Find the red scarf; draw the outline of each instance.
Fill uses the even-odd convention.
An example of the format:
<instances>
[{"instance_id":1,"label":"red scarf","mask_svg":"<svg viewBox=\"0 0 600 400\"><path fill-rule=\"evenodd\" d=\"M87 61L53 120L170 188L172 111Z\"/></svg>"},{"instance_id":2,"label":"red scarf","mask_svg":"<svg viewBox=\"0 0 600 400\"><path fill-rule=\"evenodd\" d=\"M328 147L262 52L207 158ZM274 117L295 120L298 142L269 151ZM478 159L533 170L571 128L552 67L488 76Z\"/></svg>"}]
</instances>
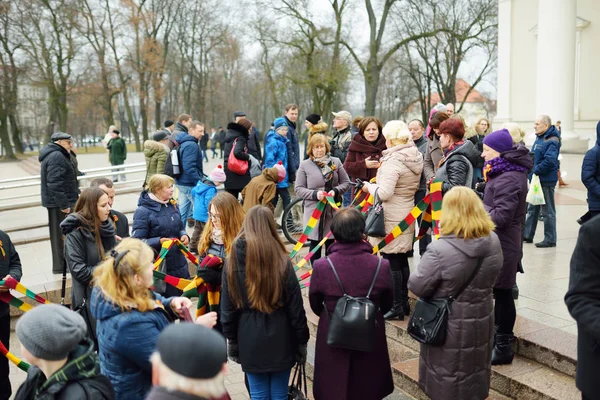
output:
<instances>
[{"instance_id":1,"label":"red scarf","mask_svg":"<svg viewBox=\"0 0 600 400\"><path fill-rule=\"evenodd\" d=\"M455 142L451 145L445 150L443 151L444 153L444 155L438 164L438 168L446 161L447 155L451 152L456 148L464 144L464 140L459 140L461 141Z\"/></svg>"}]
</instances>

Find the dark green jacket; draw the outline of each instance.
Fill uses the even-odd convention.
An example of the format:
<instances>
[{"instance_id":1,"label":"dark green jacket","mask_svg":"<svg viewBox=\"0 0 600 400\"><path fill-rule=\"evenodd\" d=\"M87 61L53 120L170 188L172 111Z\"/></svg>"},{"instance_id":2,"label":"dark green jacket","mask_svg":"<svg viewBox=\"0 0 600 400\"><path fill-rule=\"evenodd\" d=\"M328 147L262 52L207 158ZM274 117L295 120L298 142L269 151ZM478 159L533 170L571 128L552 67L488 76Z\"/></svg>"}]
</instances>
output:
<instances>
[{"instance_id":1,"label":"dark green jacket","mask_svg":"<svg viewBox=\"0 0 600 400\"><path fill-rule=\"evenodd\" d=\"M125 141L120 137L116 137L118 138L111 139L106 147L110 150L110 154L109 158L112 165L119 165L123 164L127 157L127 150Z\"/></svg>"},{"instance_id":2,"label":"dark green jacket","mask_svg":"<svg viewBox=\"0 0 600 400\"><path fill-rule=\"evenodd\" d=\"M70 400L74 399L83 400L111 400L115 398L114 391L110 382L105 376L101 375L98 357L94 350L92 340L84 339L77 348L70 354L67 362L63 368L55 372L48 380L39 368L32 365L29 369L26 381L20 387L14 400Z\"/></svg>"}]
</instances>

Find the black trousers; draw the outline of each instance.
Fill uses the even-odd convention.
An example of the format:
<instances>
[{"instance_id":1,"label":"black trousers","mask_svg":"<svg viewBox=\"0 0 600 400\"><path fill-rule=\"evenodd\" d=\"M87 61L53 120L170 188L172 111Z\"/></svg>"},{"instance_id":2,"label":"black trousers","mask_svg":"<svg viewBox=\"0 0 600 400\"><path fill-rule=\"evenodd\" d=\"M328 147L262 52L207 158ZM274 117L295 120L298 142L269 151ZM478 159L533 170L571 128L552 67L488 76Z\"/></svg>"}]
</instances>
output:
<instances>
[{"instance_id":1,"label":"black trousers","mask_svg":"<svg viewBox=\"0 0 600 400\"><path fill-rule=\"evenodd\" d=\"M239 199L239 194L241 193L242 189L225 189L225 191L231 194L237 199Z\"/></svg>"},{"instance_id":2,"label":"black trousers","mask_svg":"<svg viewBox=\"0 0 600 400\"><path fill-rule=\"evenodd\" d=\"M516 308L514 302L512 291L512 288L508 289L504 289L494 288L493 291L495 298L494 315L495 319L495 323L498 327L498 332L504 334L512 334L516 318Z\"/></svg>"},{"instance_id":3,"label":"black trousers","mask_svg":"<svg viewBox=\"0 0 600 400\"><path fill-rule=\"evenodd\" d=\"M59 208L47 208L48 212L49 226L49 230L52 254L52 272L55 274L61 274L65 260L64 255L64 237L60 228L61 222L66 218L67 214L63 213Z\"/></svg>"},{"instance_id":4,"label":"black trousers","mask_svg":"<svg viewBox=\"0 0 600 400\"><path fill-rule=\"evenodd\" d=\"M9 377L10 372L8 359L4 356L0 356L0 400L8 400L11 396L12 392ZM10 330L10 313L5 316L0 318L0 340L9 350Z\"/></svg>"},{"instance_id":5,"label":"black trousers","mask_svg":"<svg viewBox=\"0 0 600 400\"><path fill-rule=\"evenodd\" d=\"M424 254L428 245L432 242L431 234L426 234L418 241L419 249L419 254L422 255ZM424 199L426 192L425 190L420 190L415 193L414 198L415 205ZM423 218L423 213L418 217L419 229ZM419 232L415 229L415 238Z\"/></svg>"}]
</instances>

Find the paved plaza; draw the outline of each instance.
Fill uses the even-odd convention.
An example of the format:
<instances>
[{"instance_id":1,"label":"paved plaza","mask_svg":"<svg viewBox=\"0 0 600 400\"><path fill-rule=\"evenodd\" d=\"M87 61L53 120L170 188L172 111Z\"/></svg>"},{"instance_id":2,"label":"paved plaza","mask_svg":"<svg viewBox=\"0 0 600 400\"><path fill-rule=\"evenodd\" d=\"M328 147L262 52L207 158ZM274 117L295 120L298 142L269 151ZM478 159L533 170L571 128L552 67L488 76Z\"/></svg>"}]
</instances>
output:
<instances>
[{"instance_id":1,"label":"paved plaza","mask_svg":"<svg viewBox=\"0 0 600 400\"><path fill-rule=\"evenodd\" d=\"M567 173L566 180L570 186L556 189L557 219L558 240L556 248L538 249L532 244L525 244L523 264L526 273L516 276L521 294L517 303L517 315L547 326L559 329L571 334L576 335L576 324L569 314L563 300L568 284L570 259L576 243L579 225L575 222L577 218L586 212L586 191L579 179L581 163L583 155L565 154L562 160L562 171ZM49 240L16 245L23 264L23 284L37 292L44 292L59 289L61 276L51 273L51 254ZM47 223L46 209L39 207L24 209L11 211L0 211L0 229L5 230L25 226ZM243 383L243 375L238 364L232 364L227 378L228 388L234 400L249 398ZM80 170L109 166L105 154L79 154ZM135 209L138 196L134 194L123 194L116 197L115 208L130 215ZM3 177L15 177L28 175L18 163L2 163ZM27 236L36 236L47 234L47 228L38 228L32 230L10 233L14 240L26 241ZM8 190L0 190L0 199L21 193L25 195L39 192L39 186ZM18 387L26 375L14 367L11 376L14 388ZM209 155L209 162L204 164L204 171L207 173L223 161L217 159L212 160ZM143 162L143 153L130 153L127 163ZM543 239L543 223L539 222L534 243ZM128 175L128 180L143 178L143 173ZM418 264L418 256L411 260L411 270ZM18 354L19 350L13 334L13 350ZM141 183L129 183L131 187L141 187ZM390 398L402 399L404 395L396 394ZM0 206L7 205L8 201L0 201ZM33 201L36 197L28 197L26 201Z\"/></svg>"}]
</instances>

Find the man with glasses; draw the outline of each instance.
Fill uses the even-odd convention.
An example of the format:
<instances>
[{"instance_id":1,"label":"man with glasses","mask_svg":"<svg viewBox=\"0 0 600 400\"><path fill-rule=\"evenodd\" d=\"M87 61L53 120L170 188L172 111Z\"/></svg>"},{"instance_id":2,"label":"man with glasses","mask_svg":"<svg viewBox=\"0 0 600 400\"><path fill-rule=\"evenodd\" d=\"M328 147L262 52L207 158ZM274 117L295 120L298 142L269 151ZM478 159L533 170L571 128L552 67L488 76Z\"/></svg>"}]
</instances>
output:
<instances>
[{"instance_id":1,"label":"man with glasses","mask_svg":"<svg viewBox=\"0 0 600 400\"><path fill-rule=\"evenodd\" d=\"M64 262L64 244L60 224L72 210L79 196L79 192L76 169L71 160L70 153L72 146L72 136L58 131L52 135L50 143L42 149L39 155L39 160L41 164L41 189L42 205L48 210L50 239L53 258L52 272L56 274L62 273Z\"/></svg>"}]
</instances>

